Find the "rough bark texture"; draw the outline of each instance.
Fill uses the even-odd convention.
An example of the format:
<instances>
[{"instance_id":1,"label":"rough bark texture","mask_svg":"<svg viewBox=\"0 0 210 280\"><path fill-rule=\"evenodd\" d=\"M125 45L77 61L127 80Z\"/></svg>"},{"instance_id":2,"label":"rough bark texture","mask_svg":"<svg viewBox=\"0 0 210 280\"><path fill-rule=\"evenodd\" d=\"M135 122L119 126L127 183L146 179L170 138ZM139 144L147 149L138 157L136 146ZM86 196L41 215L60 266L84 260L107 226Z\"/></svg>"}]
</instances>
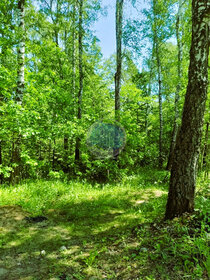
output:
<instances>
[{"instance_id":1,"label":"rough bark texture","mask_svg":"<svg viewBox=\"0 0 210 280\"><path fill-rule=\"evenodd\" d=\"M119 121L120 119L120 93L121 81L121 77L122 57L122 29L123 9L123 0L116 0L116 34L117 54L117 59L116 61L117 67L115 75L115 117L116 121Z\"/></svg>"},{"instance_id":2,"label":"rough bark texture","mask_svg":"<svg viewBox=\"0 0 210 280\"><path fill-rule=\"evenodd\" d=\"M172 138L171 142L170 149L167 166L166 168L167 170L171 170L173 158L174 151L178 129L179 109L179 102L180 96L179 96L181 88L181 81L182 73L181 69L182 53L182 47L180 30L180 26L182 11L181 6L182 8L182 0L179 0L179 4L176 22L176 32L177 48L178 52L177 59L178 57L177 64L177 73L178 81L176 89L175 98L175 104L174 108L175 112L173 129L172 134Z\"/></svg>"},{"instance_id":3,"label":"rough bark texture","mask_svg":"<svg viewBox=\"0 0 210 280\"><path fill-rule=\"evenodd\" d=\"M24 68L25 66L24 62L25 52L25 29L24 14L24 10L25 0L19 0L18 3L19 23L19 37L18 56L18 76L17 85L16 100L20 103L22 103L23 98L24 84Z\"/></svg>"},{"instance_id":4,"label":"rough bark texture","mask_svg":"<svg viewBox=\"0 0 210 280\"><path fill-rule=\"evenodd\" d=\"M207 98L208 72L209 37L209 19L208 19L210 12L210 3L205 0L192 0L192 38L190 54L190 62L188 74L188 84L183 111L181 127L178 133L174 154L174 158L171 171L170 185L166 209L165 218L170 219L181 215L185 212L192 212L194 209L194 201L196 178L197 164L201 140L203 121L206 100Z\"/></svg>"},{"instance_id":5,"label":"rough bark texture","mask_svg":"<svg viewBox=\"0 0 210 280\"><path fill-rule=\"evenodd\" d=\"M176 141L177 134L178 132L178 126L177 122L174 121L173 129L172 134L170 148L168 160L166 168L166 170L169 170L170 171L172 167L173 158L174 152Z\"/></svg>"},{"instance_id":6,"label":"rough bark texture","mask_svg":"<svg viewBox=\"0 0 210 280\"><path fill-rule=\"evenodd\" d=\"M83 43L83 0L80 0L79 5L79 82L78 101L78 109L77 116L78 120L80 120L82 116L82 102L83 84ZM78 136L76 140L75 156L75 160L78 161L80 160L80 139Z\"/></svg>"}]
</instances>

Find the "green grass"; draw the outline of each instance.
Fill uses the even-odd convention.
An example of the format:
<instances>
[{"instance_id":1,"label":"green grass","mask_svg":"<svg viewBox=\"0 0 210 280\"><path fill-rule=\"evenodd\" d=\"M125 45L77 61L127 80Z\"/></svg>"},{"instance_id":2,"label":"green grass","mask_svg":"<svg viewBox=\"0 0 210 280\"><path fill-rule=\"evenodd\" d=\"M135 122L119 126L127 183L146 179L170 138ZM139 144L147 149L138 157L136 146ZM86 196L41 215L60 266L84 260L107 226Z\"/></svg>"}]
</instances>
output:
<instances>
[{"instance_id":1,"label":"green grass","mask_svg":"<svg viewBox=\"0 0 210 280\"><path fill-rule=\"evenodd\" d=\"M0 206L7 205L19 205L26 213L24 214L33 216L42 215L48 217L48 221L36 224L31 224L23 220L14 221L2 216L2 221L0 225L0 266L10 271L8 280L17 279L93 279L171 279L208 279L207 270L210 261L208 247L209 238L208 229L208 206L209 200L206 189L207 183L200 178L198 182L198 189L199 195L196 199L196 208L202 210L197 212L192 216L186 215L171 221L163 222L167 193L168 177L165 171L150 170L142 169L138 175L124 178L120 183L98 184L91 184L85 181L73 181L64 183L60 181L42 181L26 182L16 186L0 186ZM61 250L61 246L65 246L65 250ZM44 250L45 254L40 253Z\"/></svg>"}]
</instances>

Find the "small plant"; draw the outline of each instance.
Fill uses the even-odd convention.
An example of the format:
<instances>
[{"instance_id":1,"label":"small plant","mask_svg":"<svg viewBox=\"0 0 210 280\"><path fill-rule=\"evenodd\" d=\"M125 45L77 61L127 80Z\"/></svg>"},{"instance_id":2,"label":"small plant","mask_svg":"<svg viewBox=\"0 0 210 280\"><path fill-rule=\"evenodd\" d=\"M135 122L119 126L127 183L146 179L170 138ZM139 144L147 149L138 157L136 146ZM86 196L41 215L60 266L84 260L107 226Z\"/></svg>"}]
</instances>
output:
<instances>
[{"instance_id":1,"label":"small plant","mask_svg":"<svg viewBox=\"0 0 210 280\"><path fill-rule=\"evenodd\" d=\"M88 257L86 257L84 261L87 266L89 267L93 266L96 262L97 257L99 254L99 253L96 249L92 249L90 252Z\"/></svg>"},{"instance_id":2,"label":"small plant","mask_svg":"<svg viewBox=\"0 0 210 280\"><path fill-rule=\"evenodd\" d=\"M52 169L49 173L49 175L48 175L50 179L62 179L64 176L64 172L60 170L59 172L55 171L52 171Z\"/></svg>"}]
</instances>

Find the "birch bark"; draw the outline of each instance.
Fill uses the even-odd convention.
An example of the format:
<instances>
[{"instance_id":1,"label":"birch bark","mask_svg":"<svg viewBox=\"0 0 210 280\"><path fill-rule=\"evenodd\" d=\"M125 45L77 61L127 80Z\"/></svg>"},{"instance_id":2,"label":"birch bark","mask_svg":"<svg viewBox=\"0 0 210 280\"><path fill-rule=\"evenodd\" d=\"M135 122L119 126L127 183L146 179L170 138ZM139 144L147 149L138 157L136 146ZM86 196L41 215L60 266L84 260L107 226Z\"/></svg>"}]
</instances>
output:
<instances>
[{"instance_id":1,"label":"birch bark","mask_svg":"<svg viewBox=\"0 0 210 280\"><path fill-rule=\"evenodd\" d=\"M209 35L210 22L209 18L210 12L210 2L205 0L192 0L192 37L190 55L190 63L188 73L188 83L182 117L182 121L180 129L178 133L174 153L174 157L171 171L170 184L165 216L166 219L171 219L181 215L185 212L193 212L194 208L194 203L197 167L202 134L203 120L207 96L208 76Z\"/></svg>"}]
</instances>

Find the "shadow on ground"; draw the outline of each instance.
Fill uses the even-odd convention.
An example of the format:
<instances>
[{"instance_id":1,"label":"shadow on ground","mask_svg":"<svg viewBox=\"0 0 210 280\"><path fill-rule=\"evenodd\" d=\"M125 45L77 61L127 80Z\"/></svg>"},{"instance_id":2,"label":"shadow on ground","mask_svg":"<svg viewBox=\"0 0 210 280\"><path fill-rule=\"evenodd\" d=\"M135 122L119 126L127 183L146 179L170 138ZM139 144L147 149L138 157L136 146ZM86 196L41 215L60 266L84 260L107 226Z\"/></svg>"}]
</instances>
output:
<instances>
[{"instance_id":1,"label":"shadow on ground","mask_svg":"<svg viewBox=\"0 0 210 280\"><path fill-rule=\"evenodd\" d=\"M84 200L79 203L65 201L58 209L47 209L43 214L49 219L39 223L31 223L24 218L31 215L18 206L0 206L0 280L15 280L80 279L138 279L139 271L150 265L149 263L143 262L144 268L142 266L141 262L133 260L129 253L128 248L139 247L139 238L132 235L132 229L145 221L146 217L156 211L156 216L158 211L154 207L159 207L161 214L166 197L165 192L154 193L154 191L149 191L145 194L143 190L138 192L123 194L122 198L115 199L110 195Z\"/></svg>"}]
</instances>

